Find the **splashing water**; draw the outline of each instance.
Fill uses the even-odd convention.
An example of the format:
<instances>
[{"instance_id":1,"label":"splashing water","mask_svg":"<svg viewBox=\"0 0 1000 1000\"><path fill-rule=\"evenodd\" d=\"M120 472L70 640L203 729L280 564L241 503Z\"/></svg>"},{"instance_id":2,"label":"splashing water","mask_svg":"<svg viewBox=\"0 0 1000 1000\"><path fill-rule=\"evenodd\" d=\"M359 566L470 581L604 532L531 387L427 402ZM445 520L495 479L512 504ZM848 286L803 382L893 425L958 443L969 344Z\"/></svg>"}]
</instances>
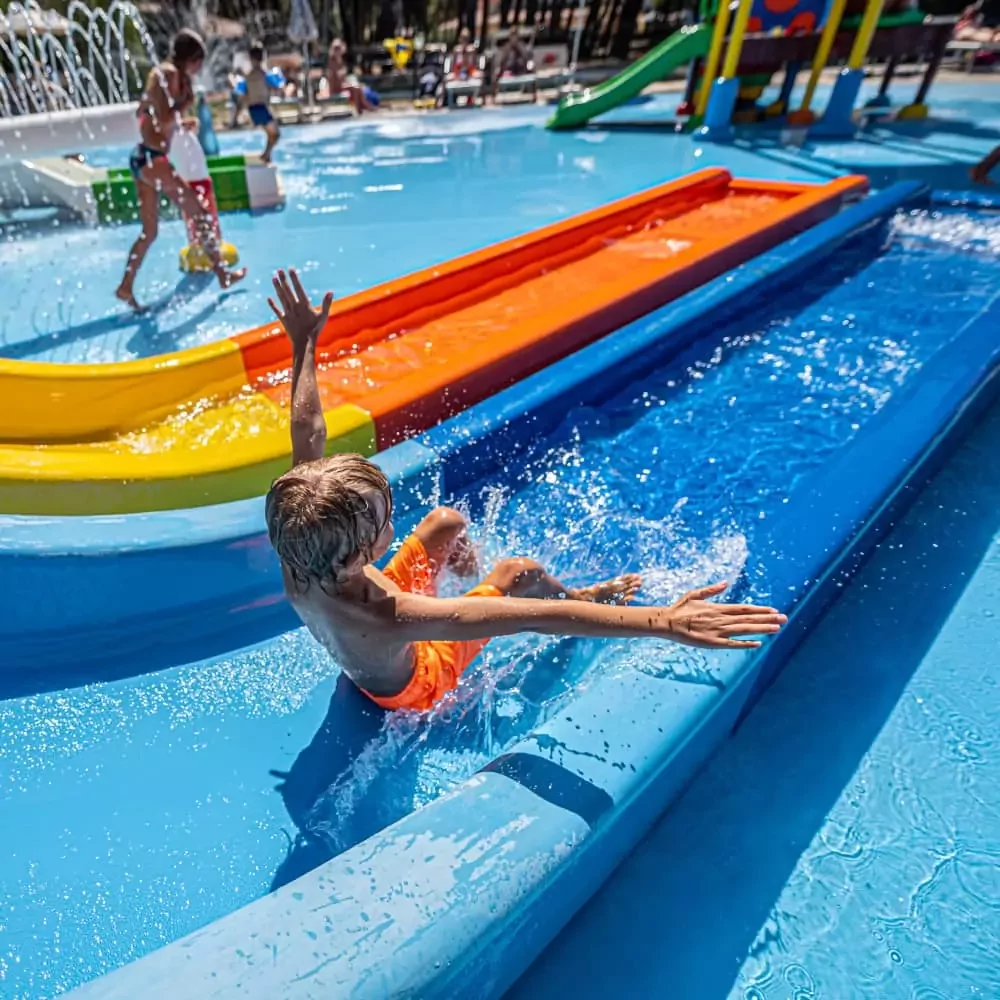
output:
<instances>
[{"instance_id":1,"label":"splashing water","mask_svg":"<svg viewBox=\"0 0 1000 1000\"><path fill-rule=\"evenodd\" d=\"M572 586L639 569L644 574L643 603L669 603L693 587L740 576L759 524L779 512L793 485L841 449L916 371L992 299L1000 285L1000 254L994 250L1000 227L988 217L959 213L921 212L897 216L885 252L871 260L869 243L847 248L810 279L781 297L782 312L764 308L729 325L714 348L703 342L598 408L581 407L569 413L560 427L510 463L502 480L492 478L469 491L464 503L484 565L514 554L535 558ZM626 644L520 636L494 640L457 690L425 717L398 712L317 803L309 816L309 830L338 852L425 803L482 766L556 711L595 676L611 670L636 670L689 683L718 684L709 655L644 639ZM767 595L767 580L755 582L761 596Z\"/></svg>"},{"instance_id":2,"label":"splashing water","mask_svg":"<svg viewBox=\"0 0 1000 1000\"><path fill-rule=\"evenodd\" d=\"M90 8L77 0L70 0L65 17L44 9L34 0L0 7L0 60L0 116L24 115L129 102L140 95L143 85L142 69L129 43L135 44L151 65L156 63L156 50L137 7L129 2L113 0L106 9Z\"/></svg>"},{"instance_id":3,"label":"splashing water","mask_svg":"<svg viewBox=\"0 0 1000 1000\"><path fill-rule=\"evenodd\" d=\"M949 210L914 210L907 213L900 213L893 220L893 234L906 246L916 250L922 240L963 253L980 254L995 257L1000 254L1000 229L992 216Z\"/></svg>"}]
</instances>

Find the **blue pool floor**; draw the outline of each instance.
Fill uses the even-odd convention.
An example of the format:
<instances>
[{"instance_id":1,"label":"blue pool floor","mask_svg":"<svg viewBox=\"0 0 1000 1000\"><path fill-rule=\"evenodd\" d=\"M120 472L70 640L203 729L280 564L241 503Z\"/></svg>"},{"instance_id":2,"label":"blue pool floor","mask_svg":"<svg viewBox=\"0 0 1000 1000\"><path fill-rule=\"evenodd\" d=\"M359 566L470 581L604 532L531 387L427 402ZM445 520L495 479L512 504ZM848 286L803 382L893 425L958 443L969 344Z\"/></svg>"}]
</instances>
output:
<instances>
[{"instance_id":1,"label":"blue pool floor","mask_svg":"<svg viewBox=\"0 0 1000 1000\"><path fill-rule=\"evenodd\" d=\"M511 1000L533 1000L555 996L697 998L701 1000L949 1000L1000 997L1000 852L995 835L1000 823L1000 655L1000 408L997 404L927 488L798 651L752 713L631 856L509 993Z\"/></svg>"}]
</instances>

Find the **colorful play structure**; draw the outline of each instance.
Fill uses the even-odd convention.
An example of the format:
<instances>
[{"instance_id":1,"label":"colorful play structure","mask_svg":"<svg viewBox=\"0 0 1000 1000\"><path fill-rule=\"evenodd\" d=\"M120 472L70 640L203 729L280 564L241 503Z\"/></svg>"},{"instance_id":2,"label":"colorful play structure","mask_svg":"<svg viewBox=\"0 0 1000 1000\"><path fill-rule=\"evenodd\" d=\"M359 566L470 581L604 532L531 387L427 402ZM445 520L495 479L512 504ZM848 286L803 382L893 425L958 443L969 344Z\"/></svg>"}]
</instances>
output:
<instances>
[{"instance_id":1,"label":"colorful play structure","mask_svg":"<svg viewBox=\"0 0 1000 1000\"><path fill-rule=\"evenodd\" d=\"M369 455L409 438L824 219L867 188L866 179L851 175L819 185L736 180L724 169L708 169L338 301L320 341L320 386L331 449ZM27 514L100 514L193 507L261 495L289 462L290 349L280 327L271 324L218 342L169 355L116 364L78 365L0 360L0 512Z\"/></svg>"},{"instance_id":2,"label":"colorful play structure","mask_svg":"<svg viewBox=\"0 0 1000 1000\"><path fill-rule=\"evenodd\" d=\"M857 127L854 116L867 58L886 61L878 95L868 104L880 114L889 113L889 88L898 64L905 58L926 62L926 70L914 102L894 111L902 119L927 116L926 98L953 30L953 20L931 18L914 9L893 10L894 0L828 0L735 0L731 3L704 0L701 24L681 29L620 74L599 85L565 97L548 125L556 129L575 128L637 96L647 86L688 65L686 92L677 113L700 139L724 140L733 134L733 126L765 122L808 128L811 136L851 136ZM813 111L816 88L824 68L843 64L822 116ZM763 107L757 101L778 72L783 72L778 99ZM789 107L797 78L807 67L809 71L804 97L796 108Z\"/></svg>"}]
</instances>

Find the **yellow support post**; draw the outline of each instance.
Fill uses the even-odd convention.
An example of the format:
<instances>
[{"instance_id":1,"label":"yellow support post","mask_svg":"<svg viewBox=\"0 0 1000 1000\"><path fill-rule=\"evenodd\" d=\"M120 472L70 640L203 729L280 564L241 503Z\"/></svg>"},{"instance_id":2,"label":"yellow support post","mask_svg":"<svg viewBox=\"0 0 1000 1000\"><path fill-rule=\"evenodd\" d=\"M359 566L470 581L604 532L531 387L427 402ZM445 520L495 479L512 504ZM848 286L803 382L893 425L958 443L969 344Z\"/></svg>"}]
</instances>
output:
<instances>
[{"instance_id":1,"label":"yellow support post","mask_svg":"<svg viewBox=\"0 0 1000 1000\"><path fill-rule=\"evenodd\" d=\"M810 108L821 74L827 63L848 0L834 0L825 23L811 69L810 75L800 107L788 115L789 124L810 125L816 118Z\"/></svg>"},{"instance_id":2,"label":"yellow support post","mask_svg":"<svg viewBox=\"0 0 1000 1000\"><path fill-rule=\"evenodd\" d=\"M740 0L737 14L730 37L722 74L723 78L729 80L735 78L737 71L747 24L750 16L753 0Z\"/></svg>"},{"instance_id":3,"label":"yellow support post","mask_svg":"<svg viewBox=\"0 0 1000 1000\"><path fill-rule=\"evenodd\" d=\"M847 67L850 70L860 70L866 56L881 15L884 0L869 0L849 56Z\"/></svg>"},{"instance_id":4,"label":"yellow support post","mask_svg":"<svg viewBox=\"0 0 1000 1000\"><path fill-rule=\"evenodd\" d=\"M697 98L695 109L695 117L699 120L703 118L711 90L720 61L721 51L724 44L729 21L730 9L729 0L720 0L712 38L709 51L703 71L701 85Z\"/></svg>"}]
</instances>

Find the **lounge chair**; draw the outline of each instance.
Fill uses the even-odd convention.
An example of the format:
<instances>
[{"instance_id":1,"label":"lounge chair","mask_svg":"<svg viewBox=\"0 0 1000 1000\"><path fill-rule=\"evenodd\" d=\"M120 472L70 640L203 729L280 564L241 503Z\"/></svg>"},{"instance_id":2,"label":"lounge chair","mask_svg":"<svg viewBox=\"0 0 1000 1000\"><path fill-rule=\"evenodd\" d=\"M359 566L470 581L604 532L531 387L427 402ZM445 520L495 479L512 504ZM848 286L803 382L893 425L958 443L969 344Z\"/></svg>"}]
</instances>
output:
<instances>
[{"instance_id":1,"label":"lounge chair","mask_svg":"<svg viewBox=\"0 0 1000 1000\"><path fill-rule=\"evenodd\" d=\"M1000 55L1000 42L965 38L950 40L946 47L946 55L953 57L970 73L979 65L993 66Z\"/></svg>"},{"instance_id":2,"label":"lounge chair","mask_svg":"<svg viewBox=\"0 0 1000 1000\"><path fill-rule=\"evenodd\" d=\"M502 94L527 95L532 102L537 98L538 79L536 74L533 49L534 41L534 28L529 31L527 38L522 38L525 44L525 72L516 74L503 74L500 62L505 45L511 34L521 31L518 27L513 27L507 33L502 45L495 51L493 58L492 77L493 81L492 90L495 101Z\"/></svg>"},{"instance_id":3,"label":"lounge chair","mask_svg":"<svg viewBox=\"0 0 1000 1000\"><path fill-rule=\"evenodd\" d=\"M444 95L444 104L450 108L455 107L464 100L466 106L475 107L481 96L484 83L485 61L484 56L479 56L476 61L478 75L465 78L451 78L454 58L450 53L445 62Z\"/></svg>"}]
</instances>

